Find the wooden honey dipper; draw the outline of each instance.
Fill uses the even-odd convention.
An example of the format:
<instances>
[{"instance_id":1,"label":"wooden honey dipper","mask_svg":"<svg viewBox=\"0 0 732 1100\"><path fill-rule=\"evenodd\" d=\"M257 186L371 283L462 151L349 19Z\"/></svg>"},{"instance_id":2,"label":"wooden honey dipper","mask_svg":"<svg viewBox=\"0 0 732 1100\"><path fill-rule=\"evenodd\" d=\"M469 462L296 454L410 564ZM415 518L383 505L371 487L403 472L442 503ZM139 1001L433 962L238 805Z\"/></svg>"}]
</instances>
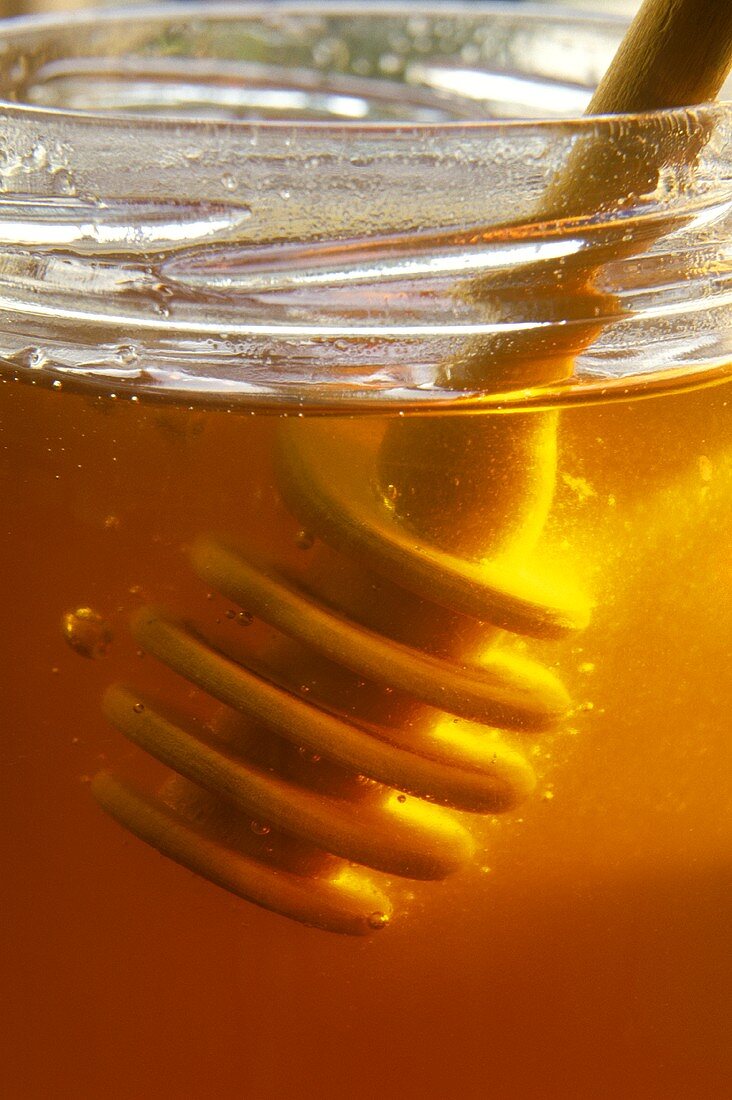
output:
<instances>
[{"instance_id":1,"label":"wooden honey dipper","mask_svg":"<svg viewBox=\"0 0 732 1100\"><path fill-rule=\"evenodd\" d=\"M385 925L391 905L368 876L353 873L349 861L412 878L441 878L470 855L470 836L440 804L475 812L496 812L514 805L532 790L533 772L521 753L492 736L433 737L434 714L439 710L497 730L538 731L561 719L568 702L559 683L533 662L492 651L478 663L464 652L503 632L553 638L584 623L583 606L534 583L520 563L540 531L552 499L556 414L393 418L385 431L369 418L344 426L318 418L289 422L279 435L279 484L292 513L325 545L303 588L268 562L254 561L217 539L201 539L194 551L194 568L207 583L278 629L284 638L267 657L270 675L219 650L163 613L146 608L132 627L139 645L232 709L244 723L231 743L209 744L128 688L112 688L105 703L109 718L125 734L184 777L164 801L106 773L93 786L100 803L126 827L178 862L236 894L309 925L362 935ZM716 95L732 59L732 5L706 0L647 0L590 105L593 112L614 113L681 106ZM603 326L591 311L595 268L580 256L555 284L553 268L540 264L520 270L518 287L497 285L497 278L477 280L461 291L490 310L498 297L504 318L520 306L530 279L539 310L561 308L581 322L548 350L541 330L477 341L443 368L444 381L456 391L548 383L567 376L575 356ZM610 152L590 128L539 204L536 221L550 221L620 205L639 181L644 192L657 166L630 163L622 149ZM235 833L247 819L270 823L294 846L268 862L249 835L240 846ZM298 698L283 670L295 664L299 679L309 660L330 694L319 700ZM315 787L297 759L298 745L329 760ZM356 719L342 716L356 677L370 682ZM387 809L372 792L357 793L362 780L384 785L393 804ZM626 245L609 231L605 253L617 256ZM690 160L705 138L702 132L681 147ZM334 571L332 549L349 567ZM400 634L381 615L384 601ZM334 873L330 852L341 858ZM459 642L450 638L459 620Z\"/></svg>"},{"instance_id":2,"label":"wooden honey dipper","mask_svg":"<svg viewBox=\"0 0 732 1100\"><path fill-rule=\"evenodd\" d=\"M635 254L680 225L678 218L639 227L635 219L593 228L592 248L556 261L541 261L520 267L515 276L503 270L459 286L457 295L485 309L488 321L535 323L533 328L471 339L441 370L438 384L455 391L499 393L557 383L571 376L576 356L587 348L619 311L617 300L593 287L599 265ZM587 116L620 115L699 105L716 97L732 65L732 3L715 0L645 0L589 104ZM531 455L544 455L542 476L535 479L537 502L547 504L554 473L547 468L555 430L553 413L542 416L505 418L491 426L485 417L468 444L469 422L444 417L439 428L420 418L395 420L383 444L381 462L383 483L395 485L407 454L415 473L414 486L405 491L415 525L423 511L426 525L450 521L450 485L461 486L462 498L471 484L476 497L485 500L484 470L493 468L502 450L532 467ZM639 146L631 126L624 133L621 121L611 136L606 125L579 135L571 155L544 192L533 215L534 224L551 226L569 218L618 211L635 197L654 191L662 165L691 163L709 136L704 126L688 127L674 119L669 126L659 114L657 126ZM455 455L458 461L443 468L444 497L436 510L432 486L426 495L420 490L418 470L434 458L436 446L444 456ZM537 510L527 493L527 510ZM496 514L507 511L496 499ZM528 219L524 217L521 232L525 235Z\"/></svg>"}]
</instances>

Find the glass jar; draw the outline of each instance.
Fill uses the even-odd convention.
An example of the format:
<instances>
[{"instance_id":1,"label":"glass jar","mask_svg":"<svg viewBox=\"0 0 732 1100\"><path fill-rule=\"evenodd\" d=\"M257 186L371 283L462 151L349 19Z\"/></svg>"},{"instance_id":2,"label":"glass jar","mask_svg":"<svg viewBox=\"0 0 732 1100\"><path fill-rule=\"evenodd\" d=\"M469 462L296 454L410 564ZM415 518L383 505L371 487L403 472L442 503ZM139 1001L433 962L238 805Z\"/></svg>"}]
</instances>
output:
<instances>
[{"instance_id":1,"label":"glass jar","mask_svg":"<svg viewBox=\"0 0 732 1100\"><path fill-rule=\"evenodd\" d=\"M724 1094L719 968L726 937L719 914L731 803L725 785L729 589L730 111L724 104L610 119L580 116L623 31L622 21L482 4L446 8L310 6L163 9L15 23L0 32L0 410L2 414L5 869L10 904L6 1076L13 1096L345 1096L666 1097Z\"/></svg>"}]
</instances>

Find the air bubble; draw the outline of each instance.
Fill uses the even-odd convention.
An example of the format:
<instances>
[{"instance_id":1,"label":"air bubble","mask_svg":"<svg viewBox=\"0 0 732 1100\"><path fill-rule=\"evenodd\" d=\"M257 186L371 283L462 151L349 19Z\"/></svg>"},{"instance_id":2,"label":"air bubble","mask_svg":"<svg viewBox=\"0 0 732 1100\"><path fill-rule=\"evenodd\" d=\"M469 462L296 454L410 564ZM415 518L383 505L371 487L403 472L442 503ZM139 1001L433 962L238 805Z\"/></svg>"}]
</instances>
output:
<instances>
[{"instance_id":1,"label":"air bubble","mask_svg":"<svg viewBox=\"0 0 732 1100\"><path fill-rule=\"evenodd\" d=\"M140 357L139 351L134 345L128 344L120 345L117 350L117 357L120 362L125 365L131 365L136 363Z\"/></svg>"},{"instance_id":2,"label":"air bubble","mask_svg":"<svg viewBox=\"0 0 732 1100\"><path fill-rule=\"evenodd\" d=\"M49 156L48 151L42 143L37 142L33 147L31 151L22 158L24 164L31 168L38 168L42 169L47 167L49 162Z\"/></svg>"},{"instance_id":3,"label":"air bubble","mask_svg":"<svg viewBox=\"0 0 732 1100\"><path fill-rule=\"evenodd\" d=\"M386 75L396 75L401 69L403 65L403 60L397 55L392 53L388 53L381 56L378 61L379 70Z\"/></svg>"},{"instance_id":4,"label":"air bubble","mask_svg":"<svg viewBox=\"0 0 732 1100\"><path fill-rule=\"evenodd\" d=\"M143 703L138 702L133 705L133 710L136 714L140 714L144 712L145 708Z\"/></svg>"},{"instance_id":5,"label":"air bubble","mask_svg":"<svg viewBox=\"0 0 732 1100\"><path fill-rule=\"evenodd\" d=\"M313 534L305 530L300 530L295 537L295 542L297 547L302 550L310 550L314 544L315 538Z\"/></svg>"},{"instance_id":6,"label":"air bubble","mask_svg":"<svg viewBox=\"0 0 732 1100\"><path fill-rule=\"evenodd\" d=\"M314 47L312 53L313 61L318 68L329 70L344 69L348 64L350 51L347 43L336 37L322 38Z\"/></svg>"},{"instance_id":7,"label":"air bubble","mask_svg":"<svg viewBox=\"0 0 732 1100\"><path fill-rule=\"evenodd\" d=\"M387 926L389 922L389 915L383 912L377 911L369 915L367 919L367 923L370 928L374 930L379 930Z\"/></svg>"},{"instance_id":8,"label":"air bubble","mask_svg":"<svg viewBox=\"0 0 732 1100\"><path fill-rule=\"evenodd\" d=\"M250 826L253 833L259 836L266 836L270 834L271 830L271 826L267 824L254 821L252 821Z\"/></svg>"},{"instance_id":9,"label":"air bubble","mask_svg":"<svg viewBox=\"0 0 732 1100\"><path fill-rule=\"evenodd\" d=\"M43 349L36 347L29 347L24 353L20 353L21 357L25 355L25 363L31 370L42 370L49 364L49 360Z\"/></svg>"},{"instance_id":10,"label":"air bubble","mask_svg":"<svg viewBox=\"0 0 732 1100\"><path fill-rule=\"evenodd\" d=\"M105 656L112 641L113 636L109 622L90 607L82 606L64 615L62 622L63 633L67 642L74 651L85 658L94 659Z\"/></svg>"},{"instance_id":11,"label":"air bubble","mask_svg":"<svg viewBox=\"0 0 732 1100\"><path fill-rule=\"evenodd\" d=\"M54 192L58 195L72 196L76 195L76 188L70 171L66 168L61 167L54 170L52 174Z\"/></svg>"},{"instance_id":12,"label":"air bubble","mask_svg":"<svg viewBox=\"0 0 732 1100\"><path fill-rule=\"evenodd\" d=\"M392 484L388 484L386 487L383 498L385 504L388 508L393 509L399 498L399 491L396 485Z\"/></svg>"},{"instance_id":13,"label":"air bubble","mask_svg":"<svg viewBox=\"0 0 732 1100\"><path fill-rule=\"evenodd\" d=\"M467 43L461 50L460 55L462 62L467 65L475 65L480 59L480 49L475 43Z\"/></svg>"}]
</instances>

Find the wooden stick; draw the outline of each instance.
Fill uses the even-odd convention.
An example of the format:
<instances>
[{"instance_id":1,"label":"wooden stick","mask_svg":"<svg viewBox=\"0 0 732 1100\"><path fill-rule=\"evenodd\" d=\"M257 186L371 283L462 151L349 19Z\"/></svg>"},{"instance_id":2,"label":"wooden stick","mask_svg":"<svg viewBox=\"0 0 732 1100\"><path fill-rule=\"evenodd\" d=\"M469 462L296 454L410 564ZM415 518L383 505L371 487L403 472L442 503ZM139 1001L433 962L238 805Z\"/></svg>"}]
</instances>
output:
<instances>
[{"instance_id":1,"label":"wooden stick","mask_svg":"<svg viewBox=\"0 0 732 1100\"><path fill-rule=\"evenodd\" d=\"M645 0L588 106L587 116L650 112L697 105L716 97L732 65L732 0ZM619 125L614 135L605 126L579 140L567 162L547 188L535 214L535 221L551 221L571 216L590 215L614 208L653 190L660 170L667 164L691 164L709 137L708 129L704 125L682 127L660 117L644 124ZM633 254L633 242L622 247L622 255ZM667 228L659 222L655 236L662 236ZM636 242L636 250L650 242L644 239Z\"/></svg>"},{"instance_id":2,"label":"wooden stick","mask_svg":"<svg viewBox=\"0 0 732 1100\"><path fill-rule=\"evenodd\" d=\"M588 114L625 113L688 106L715 99L732 65L732 3L728 0L645 0L590 103Z\"/></svg>"},{"instance_id":3,"label":"wooden stick","mask_svg":"<svg viewBox=\"0 0 732 1100\"><path fill-rule=\"evenodd\" d=\"M732 65L732 0L645 0L629 29L586 111L589 116L650 112L694 106L716 98ZM666 164L691 164L709 137L708 128L701 124L684 128L659 118L657 134L650 147L642 126L634 123L620 130L612 141L608 130L579 142L569 161L546 191L539 209L539 218L598 213L653 190L659 172ZM659 223L656 236L662 236L667 227ZM636 250L650 242L644 239L636 242ZM621 252L632 255L632 243Z\"/></svg>"},{"instance_id":4,"label":"wooden stick","mask_svg":"<svg viewBox=\"0 0 732 1100\"><path fill-rule=\"evenodd\" d=\"M488 305L490 320L527 321L526 295L531 285L533 321L576 320L566 333L528 330L525 334L479 338L468 342L446 370L454 389L481 389L489 378L504 389L558 381L572 372L574 358L595 339L618 309L614 300L593 290L593 279L600 265L635 254L680 224L672 214L628 235L628 226L595 226L592 252L583 252L559 266L553 261L541 261L515 274L500 272L470 281L458 291L462 297ZM591 101L587 114L620 114L694 105L717 94L732 63L732 0L645 0ZM605 122L580 134L570 156L543 193L532 216L535 223L549 223L621 209L653 191L663 166L691 164L710 136L710 123L686 124L659 114L641 122L618 123L613 131Z\"/></svg>"},{"instance_id":5,"label":"wooden stick","mask_svg":"<svg viewBox=\"0 0 732 1100\"><path fill-rule=\"evenodd\" d=\"M503 392L561 382L573 374L575 360L622 310L621 302L594 286L601 265L636 254L682 223L677 213L643 224L640 219L613 219L613 211L638 204L638 197L652 193L664 166L691 164L710 136L714 119L706 120L702 111L696 119L659 114L640 121L585 123L567 160L538 201L532 220L539 224L609 212L587 231L589 248L563 261L547 260L471 280L456 290L459 296L474 303L490 322L506 323L504 332L470 338L438 371L438 384L453 391ZM589 106L589 114L621 114L697 104L716 96L732 63L732 0L645 0ZM525 455L520 466L551 479L551 461L538 459L554 431L552 419L538 416L505 418L502 425L479 418L473 425L450 418L403 418L389 425L380 452L381 483L403 486L413 526L433 536L464 506L466 487L476 482L476 469L500 469L500 459ZM433 468L436 454L442 454L443 478L420 493L421 470ZM515 489L515 512L541 512L527 485L523 496ZM525 233L526 218L519 224L492 227L507 233ZM484 514L502 507L484 490ZM534 324L532 328L515 330L514 322ZM476 545L486 532L477 530Z\"/></svg>"}]
</instances>

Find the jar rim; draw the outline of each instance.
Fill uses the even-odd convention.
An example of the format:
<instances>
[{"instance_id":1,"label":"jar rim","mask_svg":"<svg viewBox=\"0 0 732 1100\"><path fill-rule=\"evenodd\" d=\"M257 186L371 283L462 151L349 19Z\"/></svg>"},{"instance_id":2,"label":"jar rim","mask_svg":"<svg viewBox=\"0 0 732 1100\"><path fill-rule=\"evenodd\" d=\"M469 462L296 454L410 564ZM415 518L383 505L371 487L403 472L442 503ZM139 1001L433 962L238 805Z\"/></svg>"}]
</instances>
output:
<instances>
[{"instance_id":1,"label":"jar rim","mask_svg":"<svg viewBox=\"0 0 732 1100\"><path fill-rule=\"evenodd\" d=\"M365 22L346 39L356 60L372 37L380 49L400 20L422 18L426 40L448 67L487 16L511 21L504 39L490 37L477 60L487 68L495 61L495 40L540 89L598 74L626 23L621 19L488 2L434 6L285 3L170 6L19 19L0 26L0 90L25 56L18 84L35 80L40 99L118 104L115 93L128 79L130 111L77 109L8 101L0 109L0 373L38 384L107 389L139 399L362 411L535 407L675 389L722 378L732 361L732 166L732 106L717 103L630 115L475 120L476 106L427 94L408 103L409 83L377 79L353 86L376 121L235 117L251 88L286 76L284 88L338 88L321 56L312 54L325 26L346 36L358 16ZM570 163L595 190L592 200L569 191L549 212L543 199ZM159 102L213 105L214 117L145 113ZM240 77L254 16L267 61ZM544 58L547 23L559 32L559 61ZM560 38L567 18L588 29L587 37ZM416 117L383 121L394 104ZM303 59L313 58L310 86L302 83ZM224 114L232 71L234 118ZM237 19L247 25L242 37L229 42ZM450 27L444 54L436 26ZM163 51L167 40L180 50L176 61ZM112 65L94 54L106 41ZM50 51L32 50L58 32ZM219 18L222 28L209 40L210 22ZM131 29L129 38L116 34L121 21ZM576 150L590 158L577 170ZM102 92L87 90L93 73ZM275 24L294 13L299 23Z\"/></svg>"},{"instance_id":2,"label":"jar rim","mask_svg":"<svg viewBox=\"0 0 732 1100\"><path fill-rule=\"evenodd\" d=\"M611 114L576 113L554 117L536 117L429 120L364 121L356 119L293 120L268 118L252 120L235 118L177 117L163 112L144 114L106 109L56 107L4 97L0 87L0 112L37 119L85 121L113 126L132 120L141 129L187 128L193 136L213 127L243 133L256 129L259 133L296 127L300 130L349 135L383 133L387 136L406 127L414 131L435 134L460 130L489 135L571 127L578 132L589 129L626 123L630 125L661 118L681 127L691 112L732 117L732 99L635 112ZM0 22L0 52L22 37L31 42L70 28L80 32L118 23L138 25L146 21L174 26L186 23L250 17L260 14L283 17L323 15L369 20L374 16L406 15L413 9L410 0L381 0L365 4L347 0L245 0L211 3L197 1L180 11L167 4L146 4L129 9L116 7L23 15ZM515 4L494 0L478 0L472 3L450 0L438 4L433 2L418 7L420 17L475 15L515 18L560 26L570 23L583 27L623 32L630 22L624 15L560 7L551 8L535 3Z\"/></svg>"}]
</instances>

